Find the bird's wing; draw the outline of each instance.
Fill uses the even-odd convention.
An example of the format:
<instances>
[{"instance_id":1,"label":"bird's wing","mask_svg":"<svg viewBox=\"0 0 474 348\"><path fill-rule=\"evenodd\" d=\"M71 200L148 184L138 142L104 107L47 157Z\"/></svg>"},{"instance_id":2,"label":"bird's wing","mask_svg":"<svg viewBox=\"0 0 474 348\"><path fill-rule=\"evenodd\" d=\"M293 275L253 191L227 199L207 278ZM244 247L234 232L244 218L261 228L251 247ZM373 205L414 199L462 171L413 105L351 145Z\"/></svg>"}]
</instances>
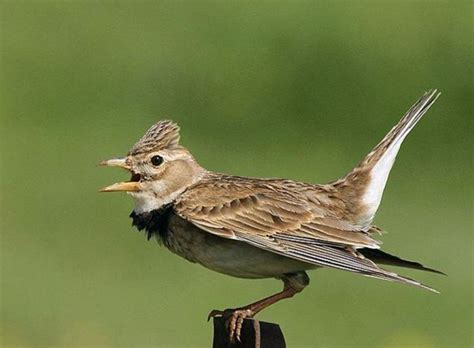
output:
<instances>
[{"instance_id":1,"label":"bird's wing","mask_svg":"<svg viewBox=\"0 0 474 348\"><path fill-rule=\"evenodd\" d=\"M424 287L426 287L415 281L384 270L371 261L358 254L355 249L359 247L377 248L379 242L373 239L368 232L353 230L344 230L337 228L337 214L333 211L335 207L319 205L307 198L309 187L317 194L317 187L283 180L260 180L226 176L202 181L184 193L174 206L175 212L184 219L203 230L221 237L245 242L262 249L311 264L336 268L386 280L398 281ZM341 221L340 226L351 226L347 222ZM336 203L338 198L333 197Z\"/></svg>"},{"instance_id":2,"label":"bird's wing","mask_svg":"<svg viewBox=\"0 0 474 348\"><path fill-rule=\"evenodd\" d=\"M263 239L299 242L309 244L333 245L342 247L367 248L377 248L380 243L371 237L369 232L357 230L349 223L338 217L338 212L343 208L336 206L339 202L338 197L326 198L330 194L317 186L294 182L287 180L281 180L244 178L232 176L221 176L202 181L188 190L175 205L175 211L182 217L197 226L211 233L227 238L238 239L256 238Z\"/></svg>"}]
</instances>

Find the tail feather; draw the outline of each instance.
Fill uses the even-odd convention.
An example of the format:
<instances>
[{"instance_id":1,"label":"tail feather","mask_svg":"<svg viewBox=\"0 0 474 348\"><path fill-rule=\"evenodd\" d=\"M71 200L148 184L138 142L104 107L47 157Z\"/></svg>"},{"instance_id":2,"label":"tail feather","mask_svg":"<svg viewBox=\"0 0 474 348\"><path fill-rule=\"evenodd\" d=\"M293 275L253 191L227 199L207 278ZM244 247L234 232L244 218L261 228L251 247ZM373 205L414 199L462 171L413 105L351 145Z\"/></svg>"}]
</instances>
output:
<instances>
[{"instance_id":1,"label":"tail feather","mask_svg":"<svg viewBox=\"0 0 474 348\"><path fill-rule=\"evenodd\" d=\"M401 145L403 141L412 129L438 98L440 94L437 90L432 90L424 94L407 112L404 116L391 130L373 150L364 158L362 162L340 181L335 184L345 191L353 191L347 193L353 197L354 208L354 222L363 227L368 227L371 223L380 203L385 186L391 169Z\"/></svg>"},{"instance_id":2,"label":"tail feather","mask_svg":"<svg viewBox=\"0 0 474 348\"><path fill-rule=\"evenodd\" d=\"M365 257L378 264L392 265L401 267L414 269L436 273L445 275L446 274L438 270L426 267L421 264L417 262L405 260L393 255L387 253L379 249L362 248L357 250L359 252Z\"/></svg>"}]
</instances>

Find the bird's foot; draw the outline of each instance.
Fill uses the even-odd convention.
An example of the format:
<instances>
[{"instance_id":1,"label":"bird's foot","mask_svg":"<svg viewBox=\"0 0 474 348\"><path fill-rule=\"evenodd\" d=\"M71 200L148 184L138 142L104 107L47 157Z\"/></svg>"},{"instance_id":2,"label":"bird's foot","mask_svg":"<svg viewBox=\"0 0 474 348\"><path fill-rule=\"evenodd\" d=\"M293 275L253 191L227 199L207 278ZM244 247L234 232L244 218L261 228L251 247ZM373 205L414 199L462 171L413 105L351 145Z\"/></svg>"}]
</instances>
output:
<instances>
[{"instance_id":1,"label":"bird's foot","mask_svg":"<svg viewBox=\"0 0 474 348\"><path fill-rule=\"evenodd\" d=\"M243 307L243 308L219 310L213 310L209 313L208 317L208 321L214 317L223 317L226 321L226 326L229 332L229 339L232 343L236 340L240 342L241 338L241 332L244 319L251 318L255 315L254 311L248 308Z\"/></svg>"}]
</instances>

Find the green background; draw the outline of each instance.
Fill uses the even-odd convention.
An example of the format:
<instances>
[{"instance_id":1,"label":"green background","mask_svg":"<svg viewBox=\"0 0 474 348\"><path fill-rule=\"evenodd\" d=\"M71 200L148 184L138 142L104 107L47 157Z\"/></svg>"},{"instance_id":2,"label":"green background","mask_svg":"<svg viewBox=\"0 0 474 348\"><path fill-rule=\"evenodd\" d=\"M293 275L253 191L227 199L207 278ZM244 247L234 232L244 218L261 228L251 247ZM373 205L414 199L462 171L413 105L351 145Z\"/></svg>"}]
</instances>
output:
<instances>
[{"instance_id":1,"label":"green background","mask_svg":"<svg viewBox=\"0 0 474 348\"><path fill-rule=\"evenodd\" d=\"M212 327L205 319L210 309L240 306L281 289L277 280L243 280L221 275L184 261L130 227L131 199L123 194L98 194L97 189L127 177L123 172L95 167L98 160L123 155L151 124L166 116L182 126L182 141L206 169L257 177L282 177L314 183L328 182L345 174L372 148L426 89L438 88L444 93L407 140L395 164L375 223L390 232L383 237L385 250L447 272L448 277L408 270L399 271L440 289L440 296L415 288L326 269L311 272L312 285L296 297L278 304L261 314L259 318L281 324L290 347L472 347L473 308L472 129L473 91L472 2L437 1L329 2L166 1L162 2L79 1L57 2L1 1L1 199L1 345L7 347L210 347Z\"/></svg>"}]
</instances>

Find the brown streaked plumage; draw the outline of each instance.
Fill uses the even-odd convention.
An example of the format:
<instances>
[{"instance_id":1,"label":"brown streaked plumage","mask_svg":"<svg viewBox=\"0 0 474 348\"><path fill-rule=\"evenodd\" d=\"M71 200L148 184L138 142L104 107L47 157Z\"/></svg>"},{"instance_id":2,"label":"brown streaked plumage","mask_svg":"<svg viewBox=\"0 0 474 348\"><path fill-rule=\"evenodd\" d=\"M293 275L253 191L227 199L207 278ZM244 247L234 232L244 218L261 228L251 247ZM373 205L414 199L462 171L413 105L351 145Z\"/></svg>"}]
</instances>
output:
<instances>
[{"instance_id":1,"label":"brown streaked plumage","mask_svg":"<svg viewBox=\"0 0 474 348\"><path fill-rule=\"evenodd\" d=\"M254 315L271 304L300 292L310 282L305 270L321 267L330 267L356 273L370 277L409 284L435 291L426 285L381 268L376 264L387 264L441 273L415 262L404 260L379 250L381 243L374 237L382 231L372 224L391 168L403 140L440 95L435 89L423 95L399 122L363 160L359 165L341 179L325 185L317 185L280 179L262 179L234 176L210 172L201 167L187 150L179 144L179 127L171 121L159 121L132 148L125 158L103 161L103 165L123 167L132 173L131 181L114 184L103 189L102 192L125 191L135 199L135 208L131 215L134 225L140 230L145 230L149 238L154 235L172 252L215 271L242 278L280 278L284 283L284 289L279 293L244 307L223 311L212 311L209 316L224 315L229 317L229 332L231 339L239 338L243 319Z\"/></svg>"}]
</instances>

